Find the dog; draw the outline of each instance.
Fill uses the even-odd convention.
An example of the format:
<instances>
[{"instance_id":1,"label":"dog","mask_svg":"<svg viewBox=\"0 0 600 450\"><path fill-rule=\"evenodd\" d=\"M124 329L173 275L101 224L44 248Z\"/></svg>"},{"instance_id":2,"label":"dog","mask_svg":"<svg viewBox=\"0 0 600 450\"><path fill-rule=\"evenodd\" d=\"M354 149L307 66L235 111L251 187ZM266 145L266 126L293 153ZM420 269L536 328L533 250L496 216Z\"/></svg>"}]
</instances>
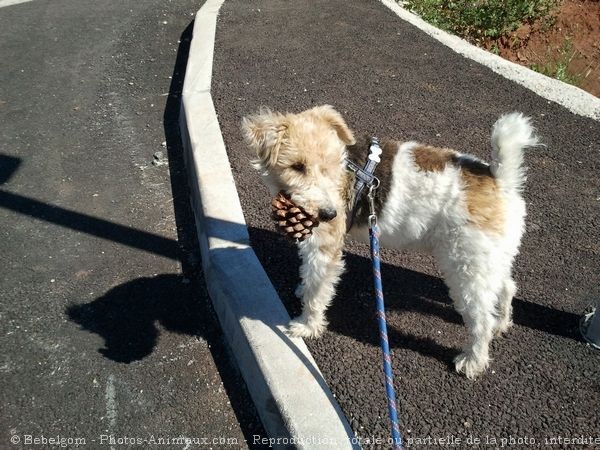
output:
<instances>
[{"instance_id":1,"label":"dog","mask_svg":"<svg viewBox=\"0 0 600 450\"><path fill-rule=\"evenodd\" d=\"M489 345L494 335L500 335L512 325L512 299L517 289L511 273L525 227L526 206L522 196L525 174L523 149L539 144L530 120L518 112L500 116L491 132L491 164L447 148L437 148L414 142L381 141L381 161L374 174L380 180L375 205L381 245L398 249L421 249L433 254L446 282L454 307L461 315L471 337L454 361L456 370L472 380L489 366ZM356 194L354 190L356 174L347 168L347 159L362 167L367 158L370 144L368 139L357 140L343 118L332 106L323 105L295 114L282 114L265 109L242 119L242 133L256 157L252 162L273 195L280 191L287 193L293 202L321 220L308 239L297 243L301 260L300 275L301 281L295 294L302 299L302 314L290 322L288 330L291 335L306 338L319 337L327 327L325 312L335 294L335 288L344 269L343 252L348 215L354 213L350 235L355 239L368 242L368 224L369 208L367 196L363 194L352 212Z\"/></svg>"}]
</instances>

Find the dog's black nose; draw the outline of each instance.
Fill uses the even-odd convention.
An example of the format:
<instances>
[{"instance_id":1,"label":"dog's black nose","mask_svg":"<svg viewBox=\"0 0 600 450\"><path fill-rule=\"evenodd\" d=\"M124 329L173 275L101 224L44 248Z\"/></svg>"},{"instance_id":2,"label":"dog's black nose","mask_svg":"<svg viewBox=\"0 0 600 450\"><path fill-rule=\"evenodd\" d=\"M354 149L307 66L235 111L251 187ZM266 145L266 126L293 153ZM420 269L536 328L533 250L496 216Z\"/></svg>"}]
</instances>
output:
<instances>
[{"instance_id":1,"label":"dog's black nose","mask_svg":"<svg viewBox=\"0 0 600 450\"><path fill-rule=\"evenodd\" d=\"M337 215L337 211L333 208L322 208L324 209L319 209L318 214L320 220L325 221L330 221L336 217Z\"/></svg>"}]
</instances>

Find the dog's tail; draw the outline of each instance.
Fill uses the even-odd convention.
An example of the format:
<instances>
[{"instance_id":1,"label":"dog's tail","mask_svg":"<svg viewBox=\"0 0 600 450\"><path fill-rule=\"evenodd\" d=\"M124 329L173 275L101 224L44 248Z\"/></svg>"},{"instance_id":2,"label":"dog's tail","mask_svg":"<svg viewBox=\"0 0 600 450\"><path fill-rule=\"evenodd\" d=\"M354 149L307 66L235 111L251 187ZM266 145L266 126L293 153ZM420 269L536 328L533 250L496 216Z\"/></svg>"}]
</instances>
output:
<instances>
[{"instance_id":1,"label":"dog's tail","mask_svg":"<svg viewBox=\"0 0 600 450\"><path fill-rule=\"evenodd\" d=\"M531 119L518 112L513 112L502 116L497 120L493 127L491 139L492 147L492 160L491 169L492 173L500 183L502 188L508 192L520 192L523 188L526 177L525 176L526 169L524 166L523 152L525 148L537 145L538 141L531 123Z\"/></svg>"}]
</instances>

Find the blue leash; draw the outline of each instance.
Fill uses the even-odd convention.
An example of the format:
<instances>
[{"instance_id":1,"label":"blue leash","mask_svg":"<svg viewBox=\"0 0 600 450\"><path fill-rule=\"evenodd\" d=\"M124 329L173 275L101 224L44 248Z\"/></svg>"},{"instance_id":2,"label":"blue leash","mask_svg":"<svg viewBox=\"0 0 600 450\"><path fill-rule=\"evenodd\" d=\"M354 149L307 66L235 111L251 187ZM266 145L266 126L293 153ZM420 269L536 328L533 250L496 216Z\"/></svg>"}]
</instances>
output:
<instances>
[{"instance_id":1,"label":"blue leash","mask_svg":"<svg viewBox=\"0 0 600 450\"><path fill-rule=\"evenodd\" d=\"M402 449L402 439L398 422L395 392L393 381L393 377L391 356L388 339L381 274L380 269L379 232L377 225L377 219L374 204L375 192L379 184L379 180L375 179L377 183L370 186L368 195L370 208L369 225L369 230L371 254L373 269L377 314L380 336L380 342L383 355L383 365L389 414L392 427L391 433L393 441L393 449Z\"/></svg>"}]
</instances>

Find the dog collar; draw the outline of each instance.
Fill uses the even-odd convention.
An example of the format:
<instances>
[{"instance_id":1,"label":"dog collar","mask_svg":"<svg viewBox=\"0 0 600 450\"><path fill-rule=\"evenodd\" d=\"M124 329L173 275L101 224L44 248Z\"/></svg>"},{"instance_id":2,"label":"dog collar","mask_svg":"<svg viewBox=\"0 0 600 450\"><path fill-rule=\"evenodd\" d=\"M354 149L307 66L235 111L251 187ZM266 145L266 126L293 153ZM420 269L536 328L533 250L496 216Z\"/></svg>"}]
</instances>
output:
<instances>
[{"instance_id":1,"label":"dog collar","mask_svg":"<svg viewBox=\"0 0 600 450\"><path fill-rule=\"evenodd\" d=\"M379 180L375 177L374 173L377 166L381 160L380 157L382 150L377 137L372 137L369 148L369 152L366 164L362 168L352 161L346 158L346 168L355 174L356 178L354 186L355 193L353 203L349 209L346 219L347 231L351 228L356 211L357 206L365 187L372 187L375 183L379 184Z\"/></svg>"}]
</instances>

